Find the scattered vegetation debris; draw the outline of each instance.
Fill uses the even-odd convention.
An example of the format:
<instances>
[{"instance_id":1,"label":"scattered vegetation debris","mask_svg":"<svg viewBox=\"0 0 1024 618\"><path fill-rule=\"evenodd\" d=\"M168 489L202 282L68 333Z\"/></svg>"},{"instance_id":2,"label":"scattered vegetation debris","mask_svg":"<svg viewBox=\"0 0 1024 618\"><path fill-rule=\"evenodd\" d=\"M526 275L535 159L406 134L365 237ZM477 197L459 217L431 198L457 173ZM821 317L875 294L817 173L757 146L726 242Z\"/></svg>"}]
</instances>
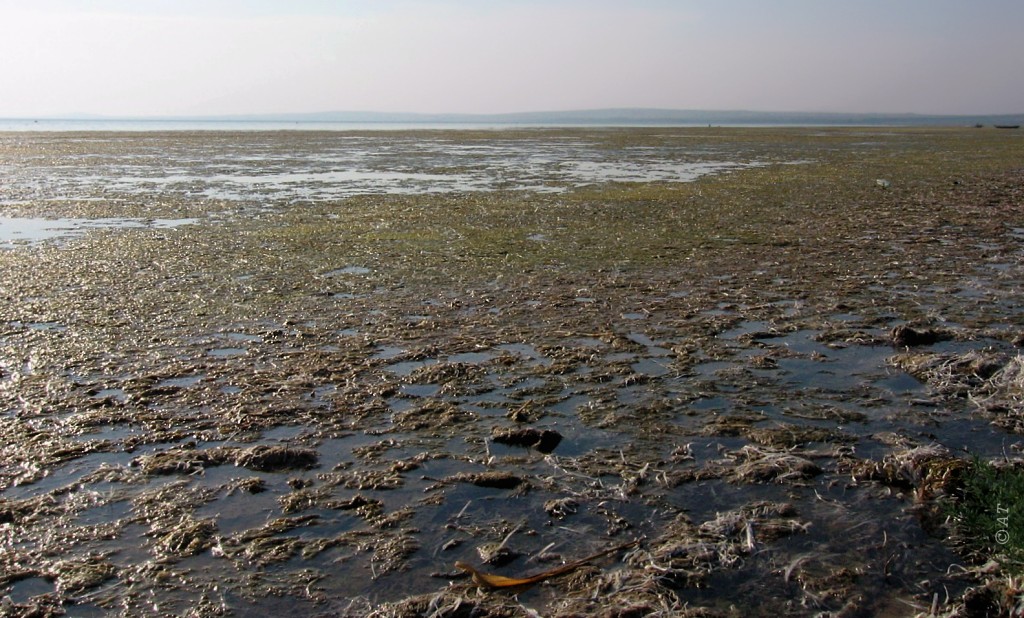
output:
<instances>
[{"instance_id":1,"label":"scattered vegetation debris","mask_svg":"<svg viewBox=\"0 0 1024 618\"><path fill-rule=\"evenodd\" d=\"M957 458L944 446L933 444L899 449L887 455L880 461L864 460L847 464L854 478L859 481L866 480L877 481L889 486L905 489L928 487L927 494L933 494L932 490L937 481L944 484L950 472L961 466L962 461Z\"/></svg>"},{"instance_id":2,"label":"scattered vegetation debris","mask_svg":"<svg viewBox=\"0 0 1024 618\"><path fill-rule=\"evenodd\" d=\"M158 527L150 531L149 535L156 538L154 552L159 559L174 560L193 555L210 548L214 542L214 536L217 530L215 521L211 519L196 520L190 517L185 517L177 521Z\"/></svg>"},{"instance_id":3,"label":"scattered vegetation debris","mask_svg":"<svg viewBox=\"0 0 1024 618\"><path fill-rule=\"evenodd\" d=\"M560 498L547 501L544 505L544 510L552 517L558 519L562 519L576 512L580 505L576 499L572 498Z\"/></svg>"},{"instance_id":4,"label":"scattered vegetation debris","mask_svg":"<svg viewBox=\"0 0 1024 618\"><path fill-rule=\"evenodd\" d=\"M727 455L738 463L730 476L736 480L756 483L797 481L809 479L822 473L822 468L808 459L792 454L788 452L748 445Z\"/></svg>"},{"instance_id":5,"label":"scattered vegetation debris","mask_svg":"<svg viewBox=\"0 0 1024 618\"><path fill-rule=\"evenodd\" d=\"M117 569L109 560L107 556L94 554L85 557L62 560L53 565L53 570L56 575L58 592L72 594L79 594L88 589L97 587L116 575Z\"/></svg>"},{"instance_id":6,"label":"scattered vegetation debris","mask_svg":"<svg viewBox=\"0 0 1024 618\"><path fill-rule=\"evenodd\" d=\"M650 542L646 555L638 554L630 561L636 566L647 565L678 587L701 586L711 574L720 569L738 564L747 556L757 551L760 546L786 536L807 531L808 524L797 519L794 507L788 503L756 502L731 511L719 512L712 520L696 526L687 515L681 514L668 524L664 532Z\"/></svg>"},{"instance_id":7,"label":"scattered vegetation debris","mask_svg":"<svg viewBox=\"0 0 1024 618\"><path fill-rule=\"evenodd\" d=\"M964 353L919 353L911 352L894 356L891 361L893 364L933 387L943 395L966 397L976 393L984 392L988 381L1008 363L1010 357L1000 352L972 350Z\"/></svg>"},{"instance_id":8,"label":"scattered vegetation debris","mask_svg":"<svg viewBox=\"0 0 1024 618\"><path fill-rule=\"evenodd\" d=\"M1012 356L1004 352L990 349L981 349L958 353L920 353L910 352L898 355L890 359L891 363L931 386L942 397L968 398L996 424L1018 434L1024 433L1024 356L1018 353Z\"/></svg>"},{"instance_id":9,"label":"scattered vegetation debris","mask_svg":"<svg viewBox=\"0 0 1024 618\"><path fill-rule=\"evenodd\" d=\"M506 417L517 423L530 423L535 422L541 418L545 413L542 405L533 399L527 399L525 402L511 409L506 413Z\"/></svg>"},{"instance_id":10,"label":"scattered vegetation debris","mask_svg":"<svg viewBox=\"0 0 1024 618\"><path fill-rule=\"evenodd\" d=\"M228 487L228 494L241 491L251 494L256 494L264 492L267 488L265 480L260 477L247 477L249 478L238 479L231 482Z\"/></svg>"},{"instance_id":11,"label":"scattered vegetation debris","mask_svg":"<svg viewBox=\"0 0 1024 618\"><path fill-rule=\"evenodd\" d=\"M138 467L146 474L158 475L181 474L193 474L201 472L206 468L222 465L231 461L236 453L236 449L219 447L210 449L199 449L192 443L184 447L138 457L132 461L132 465Z\"/></svg>"},{"instance_id":12,"label":"scattered vegetation debris","mask_svg":"<svg viewBox=\"0 0 1024 618\"><path fill-rule=\"evenodd\" d=\"M813 442L846 443L855 442L857 437L837 430L813 426L789 424L788 423L769 427L757 427L749 429L745 433L752 441L765 446L780 449L785 449L803 446Z\"/></svg>"},{"instance_id":13,"label":"scattered vegetation debris","mask_svg":"<svg viewBox=\"0 0 1024 618\"><path fill-rule=\"evenodd\" d=\"M399 413L394 416L395 429L405 431L418 431L428 429L449 430L453 427L476 421L477 414L446 401L431 399L416 407Z\"/></svg>"},{"instance_id":14,"label":"scattered vegetation debris","mask_svg":"<svg viewBox=\"0 0 1024 618\"><path fill-rule=\"evenodd\" d=\"M511 562L521 555L522 553L510 548L504 543L489 543L481 545L477 547L477 552L482 562L497 567L503 566Z\"/></svg>"},{"instance_id":15,"label":"scattered vegetation debris","mask_svg":"<svg viewBox=\"0 0 1024 618\"><path fill-rule=\"evenodd\" d=\"M1019 321L1024 200L1021 142L1004 132L899 128L661 128L359 133L231 132L0 136L0 208L6 215L57 218L188 218L192 225L94 229L65 240L0 248L0 440L0 529L11 541L0 547L0 614L197 615L286 613L355 616L524 616L947 615L1009 615L1021 602L1021 576L1007 547L966 543L1003 530L969 520L1020 493L1004 472L1024 450L1024 378ZM367 194L327 200L313 185L299 204L268 184L239 199L219 196L209 161L237 170L238 152L253 152L275 178L384 143L382 165L430 179L471 177L497 160L510 190ZM497 560L504 576L544 572L596 534L616 539L627 532L645 537L613 568L584 565L525 595L480 594L469 574L447 586L430 577L443 557ZM566 177L584 158L637 171L731 161L729 168L689 181L574 182ZM140 183L122 171L178 167L188 183ZM550 160L516 184L517 152ZM961 452L965 445L1001 471L989 482L983 468ZM326 269L354 264L361 276L323 277ZM876 191L878 177L890 178L900 191ZM495 442L529 450L495 456Z\"/></svg>"}]
</instances>

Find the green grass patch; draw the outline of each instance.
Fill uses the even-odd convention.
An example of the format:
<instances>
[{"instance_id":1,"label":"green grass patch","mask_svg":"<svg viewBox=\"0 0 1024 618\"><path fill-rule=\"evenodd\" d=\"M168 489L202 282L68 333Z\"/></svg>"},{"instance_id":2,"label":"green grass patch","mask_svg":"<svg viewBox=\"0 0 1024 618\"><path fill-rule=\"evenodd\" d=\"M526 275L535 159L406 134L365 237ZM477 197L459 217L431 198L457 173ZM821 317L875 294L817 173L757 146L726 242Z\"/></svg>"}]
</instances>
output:
<instances>
[{"instance_id":1,"label":"green grass patch","mask_svg":"<svg viewBox=\"0 0 1024 618\"><path fill-rule=\"evenodd\" d=\"M949 515L954 523L956 536L973 555L984 560L997 559L1010 571L1018 574L1024 572L1024 469L1008 466L997 466L976 457L964 471L961 490L953 492L953 499L947 507Z\"/></svg>"}]
</instances>

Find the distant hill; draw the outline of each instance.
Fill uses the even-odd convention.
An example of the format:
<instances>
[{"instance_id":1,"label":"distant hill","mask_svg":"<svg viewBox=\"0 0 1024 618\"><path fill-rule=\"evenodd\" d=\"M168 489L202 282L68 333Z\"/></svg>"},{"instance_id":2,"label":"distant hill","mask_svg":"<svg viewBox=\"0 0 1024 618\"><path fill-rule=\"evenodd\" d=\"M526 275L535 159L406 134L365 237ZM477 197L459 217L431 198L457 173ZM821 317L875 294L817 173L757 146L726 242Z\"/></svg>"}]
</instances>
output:
<instances>
[{"instance_id":1,"label":"distant hill","mask_svg":"<svg viewBox=\"0 0 1024 618\"><path fill-rule=\"evenodd\" d=\"M286 114L264 114L160 119L186 120L364 123L471 124L590 125L649 125L653 126L672 125L880 125L903 126L942 125L948 126L1008 124L1021 124L1024 114L972 115L874 114L809 112L770 112L735 110L729 111L632 108L490 114L431 114L358 111Z\"/></svg>"},{"instance_id":2,"label":"distant hill","mask_svg":"<svg viewBox=\"0 0 1024 618\"><path fill-rule=\"evenodd\" d=\"M431 125L443 124L553 126L809 126L929 126L1024 125L1024 112L1016 114L943 115L870 113L802 112L771 112L747 110L692 110L636 108L601 109L484 114L441 113L437 114L360 111L338 111L311 113L297 113L124 117L113 117L90 114L74 114L50 120L91 121L105 122L110 121L221 122L400 124Z\"/></svg>"}]
</instances>

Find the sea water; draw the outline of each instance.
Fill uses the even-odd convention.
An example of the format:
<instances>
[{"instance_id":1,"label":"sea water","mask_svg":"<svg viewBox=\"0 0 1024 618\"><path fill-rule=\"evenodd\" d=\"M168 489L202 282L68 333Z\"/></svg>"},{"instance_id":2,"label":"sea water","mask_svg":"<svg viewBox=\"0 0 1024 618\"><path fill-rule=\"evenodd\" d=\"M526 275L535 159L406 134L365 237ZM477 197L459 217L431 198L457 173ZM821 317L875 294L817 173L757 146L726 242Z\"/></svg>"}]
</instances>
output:
<instances>
[{"instance_id":1,"label":"sea water","mask_svg":"<svg viewBox=\"0 0 1024 618\"><path fill-rule=\"evenodd\" d=\"M195 221L166 219L151 221L115 218L46 218L18 216L22 209L66 213L71 205L113 206L122 201L137 203L152 200L212 200L274 207L368 195L513 191L555 193L598 183L689 182L701 177L766 164L755 155L680 138L666 138L659 147L610 147L583 133L546 132L513 136L501 130L480 132L416 131L331 132L255 130L247 123L242 131L225 131L231 123L214 125L219 130L197 131L193 122L173 131L174 123L158 123L140 134L130 122L114 131L0 133L0 149L18 154L1 160L0 213L0 247L32 244L51 238L78 235L95 228L179 225ZM91 127L89 123L69 121L74 128Z\"/></svg>"}]
</instances>

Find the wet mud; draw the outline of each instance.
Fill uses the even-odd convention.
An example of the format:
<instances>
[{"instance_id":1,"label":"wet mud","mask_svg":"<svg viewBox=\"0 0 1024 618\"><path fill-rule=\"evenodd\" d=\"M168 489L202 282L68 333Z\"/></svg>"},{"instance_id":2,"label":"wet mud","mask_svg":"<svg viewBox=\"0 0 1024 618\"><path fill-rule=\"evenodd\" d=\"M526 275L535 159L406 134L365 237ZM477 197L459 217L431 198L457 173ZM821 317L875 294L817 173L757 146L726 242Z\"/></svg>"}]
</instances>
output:
<instances>
[{"instance_id":1,"label":"wet mud","mask_svg":"<svg viewBox=\"0 0 1024 618\"><path fill-rule=\"evenodd\" d=\"M1012 132L976 129L585 129L337 135L304 133L0 135L0 216L188 221L183 225L110 227L0 250L0 590L2 615L641 616L879 616L972 615L980 594L1007 612L1022 599L1005 567L960 553L937 505L970 457L1019 460L1024 442L1024 289L1024 141ZM733 162L700 177L594 178L575 184L535 162L529 186L448 187L444 190L280 197L275 191L230 196L167 183L74 181L71 169L89 154L148 165L154 152L192 153L201 168L251 150L272 161L354 138L372 152L376 140L443 142L465 154L428 169L392 152L389 165L405 174L478 175L473 149L575 143L643 169L643 153L659 153L658 171L691 159ZM574 568L511 591L483 586L473 572L523 579L566 564ZM48 194L38 162L63 170L58 194ZM189 167L185 186L204 177Z\"/></svg>"}]
</instances>

